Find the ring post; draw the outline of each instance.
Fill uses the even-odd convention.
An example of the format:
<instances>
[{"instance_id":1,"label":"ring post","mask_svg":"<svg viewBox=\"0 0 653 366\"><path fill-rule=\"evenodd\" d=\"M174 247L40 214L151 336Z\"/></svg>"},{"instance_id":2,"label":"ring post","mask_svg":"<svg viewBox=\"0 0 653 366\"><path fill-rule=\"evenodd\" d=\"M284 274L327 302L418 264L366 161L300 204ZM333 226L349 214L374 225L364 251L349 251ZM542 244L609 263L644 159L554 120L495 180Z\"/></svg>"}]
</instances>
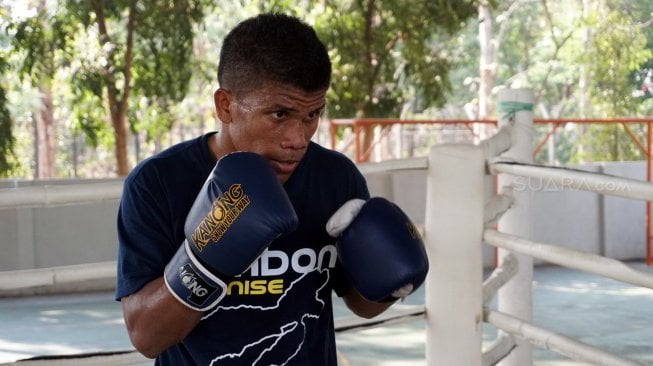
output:
<instances>
[{"instance_id":1,"label":"ring post","mask_svg":"<svg viewBox=\"0 0 653 366\"><path fill-rule=\"evenodd\" d=\"M512 125L512 147L501 156L525 163L532 163L533 139L533 92L529 89L502 89L498 95L499 127L506 125ZM518 265L518 271L515 277L500 289L498 293L498 310L525 321L532 321L532 294L533 260L530 256L516 254ZM504 174L500 174L498 178L498 185L501 191L503 187L512 186L513 192L515 198L513 207L505 213L498 224L501 232L512 234L528 239L532 239L532 225L531 200L532 193L529 189L528 179L523 177L515 177ZM517 339L517 348L498 365L502 366L519 366L532 365L532 346L529 342L522 339ZM499 248L499 264L511 252Z\"/></svg>"},{"instance_id":2,"label":"ring post","mask_svg":"<svg viewBox=\"0 0 653 366\"><path fill-rule=\"evenodd\" d=\"M425 227L425 238L430 267L426 280L426 358L428 366L448 366L453 365L480 366L482 357L482 252L481 248L483 224L485 159L483 150L478 145L444 144L432 147L429 157Z\"/></svg>"}]
</instances>

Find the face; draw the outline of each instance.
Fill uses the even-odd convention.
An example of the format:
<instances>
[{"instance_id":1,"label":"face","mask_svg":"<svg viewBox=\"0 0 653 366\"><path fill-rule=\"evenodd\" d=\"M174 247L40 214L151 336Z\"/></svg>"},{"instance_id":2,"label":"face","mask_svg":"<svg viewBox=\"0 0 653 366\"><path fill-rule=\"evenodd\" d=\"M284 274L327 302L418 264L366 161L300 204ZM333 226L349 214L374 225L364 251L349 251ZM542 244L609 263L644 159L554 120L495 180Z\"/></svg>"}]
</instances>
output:
<instances>
[{"instance_id":1,"label":"face","mask_svg":"<svg viewBox=\"0 0 653 366\"><path fill-rule=\"evenodd\" d=\"M231 151L246 151L258 153L269 161L281 182L286 182L294 171L305 154L309 141L316 132L320 116L325 107L326 89L313 92L307 92L284 84L274 83L267 83L261 88L238 96L224 89L216 90L215 99L218 116L223 123L221 142L224 154Z\"/></svg>"}]
</instances>

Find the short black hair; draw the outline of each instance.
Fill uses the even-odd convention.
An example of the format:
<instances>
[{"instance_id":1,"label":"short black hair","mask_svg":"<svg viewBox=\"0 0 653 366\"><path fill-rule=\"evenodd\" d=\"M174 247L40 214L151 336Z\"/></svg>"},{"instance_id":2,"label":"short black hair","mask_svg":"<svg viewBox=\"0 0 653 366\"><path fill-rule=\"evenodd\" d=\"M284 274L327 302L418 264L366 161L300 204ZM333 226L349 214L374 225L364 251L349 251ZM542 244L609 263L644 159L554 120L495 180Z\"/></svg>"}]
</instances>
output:
<instances>
[{"instance_id":1,"label":"short black hair","mask_svg":"<svg viewBox=\"0 0 653 366\"><path fill-rule=\"evenodd\" d=\"M326 48L317 36L313 28L296 17L278 13L266 13L241 21L225 38L221 50L217 76L221 87L238 93L248 91L267 81L277 82L294 86L309 92L328 88L331 76L331 64Z\"/></svg>"}]
</instances>

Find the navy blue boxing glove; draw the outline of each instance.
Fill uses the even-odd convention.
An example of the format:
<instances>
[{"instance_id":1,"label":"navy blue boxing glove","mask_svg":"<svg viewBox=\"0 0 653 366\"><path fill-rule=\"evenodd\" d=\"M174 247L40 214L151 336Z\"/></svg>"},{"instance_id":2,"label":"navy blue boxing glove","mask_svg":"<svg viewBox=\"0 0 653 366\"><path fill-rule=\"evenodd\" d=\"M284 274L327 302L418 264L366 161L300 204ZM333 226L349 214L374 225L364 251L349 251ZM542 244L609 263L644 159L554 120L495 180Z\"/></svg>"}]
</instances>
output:
<instances>
[{"instance_id":1,"label":"navy blue boxing glove","mask_svg":"<svg viewBox=\"0 0 653 366\"><path fill-rule=\"evenodd\" d=\"M402 210L395 204L381 197L376 197L368 200L355 199L347 202L333 214L327 223L327 232L332 236L337 238L336 244L338 255L345 271L356 289L366 299L378 302L391 301L405 297L416 290L424 281L428 271L428 260L422 239L416 227Z\"/></svg>"},{"instance_id":2,"label":"navy blue boxing glove","mask_svg":"<svg viewBox=\"0 0 653 366\"><path fill-rule=\"evenodd\" d=\"M226 293L225 280L243 273L261 254L273 240L297 227L298 219L289 198L269 163L258 154L246 152L236 152L224 156L217 163L198 195L186 218L185 225L186 239L165 269L164 276L167 287L178 300L192 309L203 311L216 306Z\"/></svg>"}]
</instances>

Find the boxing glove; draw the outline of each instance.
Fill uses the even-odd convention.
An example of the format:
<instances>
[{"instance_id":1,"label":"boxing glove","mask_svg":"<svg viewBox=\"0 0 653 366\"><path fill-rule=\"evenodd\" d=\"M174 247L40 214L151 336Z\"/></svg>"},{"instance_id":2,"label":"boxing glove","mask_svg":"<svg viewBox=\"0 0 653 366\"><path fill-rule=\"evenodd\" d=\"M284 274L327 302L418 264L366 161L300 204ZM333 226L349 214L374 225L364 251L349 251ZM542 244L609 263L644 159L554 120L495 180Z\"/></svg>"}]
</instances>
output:
<instances>
[{"instance_id":1,"label":"boxing glove","mask_svg":"<svg viewBox=\"0 0 653 366\"><path fill-rule=\"evenodd\" d=\"M257 154L246 152L236 152L223 156L217 163L199 193L186 218L184 230L186 239L166 267L164 273L165 283L169 290L180 302L193 309L203 311L214 307L226 294L225 280L243 273L261 254L273 240L286 233L293 231L298 226L298 218L286 193L269 163Z\"/></svg>"},{"instance_id":2,"label":"boxing glove","mask_svg":"<svg viewBox=\"0 0 653 366\"><path fill-rule=\"evenodd\" d=\"M335 212L327 222L326 231L332 236L337 238L336 246L339 258L347 275L358 292L368 300L379 302L391 301L405 297L416 290L424 282L429 266L424 244L418 231L406 214L395 204L383 198L377 197L365 201L358 199L348 201Z\"/></svg>"}]
</instances>

